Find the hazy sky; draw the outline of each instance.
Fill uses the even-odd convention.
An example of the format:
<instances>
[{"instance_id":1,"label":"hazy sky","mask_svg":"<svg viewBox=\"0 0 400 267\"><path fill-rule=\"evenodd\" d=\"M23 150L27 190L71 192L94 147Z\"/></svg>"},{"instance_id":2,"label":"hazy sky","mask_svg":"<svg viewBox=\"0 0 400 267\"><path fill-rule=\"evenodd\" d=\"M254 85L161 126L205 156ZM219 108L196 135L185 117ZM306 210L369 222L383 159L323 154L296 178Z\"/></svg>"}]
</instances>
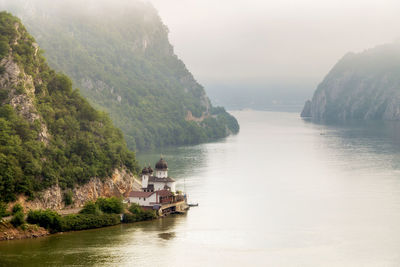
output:
<instances>
[{"instance_id":1,"label":"hazy sky","mask_svg":"<svg viewBox=\"0 0 400 267\"><path fill-rule=\"evenodd\" d=\"M249 83L272 84L291 84L295 87L297 83L309 84L312 91L336 62L347 52L352 51L356 52L380 44L394 41L400 37L400 1L395 0L265 0L149 0L158 10L161 17L170 30L170 39L179 57L183 60L199 82L205 85L220 84Z\"/></svg>"}]
</instances>

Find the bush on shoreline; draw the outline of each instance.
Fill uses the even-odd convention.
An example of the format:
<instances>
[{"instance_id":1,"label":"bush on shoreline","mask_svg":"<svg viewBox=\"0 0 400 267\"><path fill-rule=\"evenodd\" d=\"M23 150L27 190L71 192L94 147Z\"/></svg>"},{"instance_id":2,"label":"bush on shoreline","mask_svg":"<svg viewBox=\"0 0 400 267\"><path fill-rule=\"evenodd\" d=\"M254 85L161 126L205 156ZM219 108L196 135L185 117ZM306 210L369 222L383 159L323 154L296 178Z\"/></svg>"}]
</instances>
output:
<instances>
[{"instance_id":1,"label":"bush on shoreline","mask_svg":"<svg viewBox=\"0 0 400 267\"><path fill-rule=\"evenodd\" d=\"M110 214L119 214L123 213L123 209L124 209L122 201L123 200L115 197L107 198L101 198L101 197L96 200L96 204L102 212Z\"/></svg>"},{"instance_id":2,"label":"bush on shoreline","mask_svg":"<svg viewBox=\"0 0 400 267\"><path fill-rule=\"evenodd\" d=\"M124 213L123 218L123 223L131 223L135 222L144 221L155 219L157 218L156 212L153 210L145 210L138 205L136 204L132 204L129 208L129 213Z\"/></svg>"},{"instance_id":3,"label":"bush on shoreline","mask_svg":"<svg viewBox=\"0 0 400 267\"><path fill-rule=\"evenodd\" d=\"M62 231L62 217L56 212L48 209L46 210L41 210L29 211L27 219L27 222L31 224L36 224L48 230L52 233L56 233L57 232Z\"/></svg>"},{"instance_id":4,"label":"bush on shoreline","mask_svg":"<svg viewBox=\"0 0 400 267\"><path fill-rule=\"evenodd\" d=\"M36 224L48 230L52 233L63 231L68 231L81 230L101 227L115 225L120 223L120 216L117 214L73 214L63 217L56 212L51 210L37 210L31 211L28 214L27 222L31 224Z\"/></svg>"},{"instance_id":5,"label":"bush on shoreline","mask_svg":"<svg viewBox=\"0 0 400 267\"><path fill-rule=\"evenodd\" d=\"M101 210L99 208L97 204L92 201L88 201L79 213L80 214L88 214L99 215L103 214Z\"/></svg>"},{"instance_id":6,"label":"bush on shoreline","mask_svg":"<svg viewBox=\"0 0 400 267\"><path fill-rule=\"evenodd\" d=\"M116 225L121 223L119 214L104 214L100 215L88 214L71 214L73 215L68 215L62 218L63 224L62 231L68 231L81 230L97 228L108 226Z\"/></svg>"},{"instance_id":7,"label":"bush on shoreline","mask_svg":"<svg viewBox=\"0 0 400 267\"><path fill-rule=\"evenodd\" d=\"M88 201L79 213L65 216L62 216L55 211L49 209L45 210L29 210L27 218L27 222L31 224L36 224L48 230L52 233L64 231L70 231L83 230L103 227L108 226L116 225L121 223L120 215L123 211L124 207L121 199L114 197L109 198L98 198L96 202ZM123 220L124 223L128 223L151 220L157 218L156 212L152 210L145 210L136 204L132 204L129 208L129 212L124 213ZM19 211L15 214L22 213L22 211Z\"/></svg>"},{"instance_id":8,"label":"bush on shoreline","mask_svg":"<svg viewBox=\"0 0 400 267\"><path fill-rule=\"evenodd\" d=\"M22 211L19 211L15 213L10 222L11 222L11 224L15 227L17 227L23 225L25 223L24 214Z\"/></svg>"}]
</instances>

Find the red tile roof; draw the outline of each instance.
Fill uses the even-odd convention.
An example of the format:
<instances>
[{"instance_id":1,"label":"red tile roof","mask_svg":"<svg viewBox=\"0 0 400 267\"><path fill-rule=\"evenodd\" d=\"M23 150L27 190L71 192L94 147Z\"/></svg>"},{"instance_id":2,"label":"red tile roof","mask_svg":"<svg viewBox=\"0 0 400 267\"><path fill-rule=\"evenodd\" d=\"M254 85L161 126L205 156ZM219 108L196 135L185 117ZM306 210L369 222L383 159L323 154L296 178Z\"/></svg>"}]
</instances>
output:
<instances>
[{"instance_id":1,"label":"red tile roof","mask_svg":"<svg viewBox=\"0 0 400 267\"><path fill-rule=\"evenodd\" d=\"M171 191L167 190L160 190L155 192L159 195L157 196L163 196L161 197L166 196L173 195Z\"/></svg>"}]
</instances>

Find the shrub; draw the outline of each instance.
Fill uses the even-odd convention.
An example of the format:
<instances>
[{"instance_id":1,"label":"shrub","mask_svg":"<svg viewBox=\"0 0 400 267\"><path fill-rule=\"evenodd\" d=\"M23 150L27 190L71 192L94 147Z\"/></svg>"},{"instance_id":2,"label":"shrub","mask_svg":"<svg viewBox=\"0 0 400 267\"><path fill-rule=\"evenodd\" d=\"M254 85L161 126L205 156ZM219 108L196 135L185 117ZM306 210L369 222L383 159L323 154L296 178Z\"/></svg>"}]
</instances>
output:
<instances>
[{"instance_id":1,"label":"shrub","mask_svg":"<svg viewBox=\"0 0 400 267\"><path fill-rule=\"evenodd\" d=\"M36 224L40 226L49 230L54 233L55 232L61 231L62 227L62 217L56 212L48 209L46 210L41 210L29 211L27 219L27 222L32 224Z\"/></svg>"},{"instance_id":2,"label":"shrub","mask_svg":"<svg viewBox=\"0 0 400 267\"><path fill-rule=\"evenodd\" d=\"M17 227L25 223L24 217L24 213L21 211L19 211L15 213L11 220L11 224L15 227Z\"/></svg>"},{"instance_id":3,"label":"shrub","mask_svg":"<svg viewBox=\"0 0 400 267\"><path fill-rule=\"evenodd\" d=\"M0 203L0 219L6 216L8 216L7 207L7 205L5 203L1 202Z\"/></svg>"},{"instance_id":4,"label":"shrub","mask_svg":"<svg viewBox=\"0 0 400 267\"><path fill-rule=\"evenodd\" d=\"M75 214L71 215L68 215L62 218L63 222L62 226L62 230L65 231L82 230L102 227L116 225L120 223L120 216L116 214L104 214L100 215L88 214Z\"/></svg>"},{"instance_id":5,"label":"shrub","mask_svg":"<svg viewBox=\"0 0 400 267\"><path fill-rule=\"evenodd\" d=\"M129 223L141 221L151 220L157 218L156 212L152 210L145 210L139 206L140 205L133 203L129 208L130 213L125 213L123 217L123 222L125 223Z\"/></svg>"},{"instance_id":6,"label":"shrub","mask_svg":"<svg viewBox=\"0 0 400 267\"><path fill-rule=\"evenodd\" d=\"M52 233L63 231L68 231L89 229L115 225L121 223L119 214L82 214L74 214L61 217L57 212L49 210L39 210L33 211L31 210L28 214L27 222L32 224L36 224L44 228L48 229Z\"/></svg>"},{"instance_id":7,"label":"shrub","mask_svg":"<svg viewBox=\"0 0 400 267\"><path fill-rule=\"evenodd\" d=\"M64 199L63 199L66 206L71 205L73 203L73 199L72 198L73 194L71 190L66 191L68 192L64 192Z\"/></svg>"},{"instance_id":8,"label":"shrub","mask_svg":"<svg viewBox=\"0 0 400 267\"><path fill-rule=\"evenodd\" d=\"M12 210L12 214L14 215L19 212L23 212L23 207L18 203L14 205Z\"/></svg>"},{"instance_id":9,"label":"shrub","mask_svg":"<svg viewBox=\"0 0 400 267\"><path fill-rule=\"evenodd\" d=\"M105 213L112 214L119 214L123 212L123 204L121 199L114 197L110 197L112 198L99 198L96 200L96 204L100 209L102 211Z\"/></svg>"},{"instance_id":10,"label":"shrub","mask_svg":"<svg viewBox=\"0 0 400 267\"><path fill-rule=\"evenodd\" d=\"M101 215L102 213L98 206L94 202L90 201L85 204L85 205L79 213L82 214L88 214Z\"/></svg>"}]
</instances>

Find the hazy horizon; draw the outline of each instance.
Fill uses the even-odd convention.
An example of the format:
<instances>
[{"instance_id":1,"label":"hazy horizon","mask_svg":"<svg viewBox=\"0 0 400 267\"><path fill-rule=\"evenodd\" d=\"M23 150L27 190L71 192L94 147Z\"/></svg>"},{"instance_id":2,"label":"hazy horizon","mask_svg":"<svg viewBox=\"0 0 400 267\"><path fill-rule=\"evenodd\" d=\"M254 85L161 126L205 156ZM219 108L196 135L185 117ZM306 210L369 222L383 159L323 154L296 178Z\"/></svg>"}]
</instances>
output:
<instances>
[{"instance_id":1,"label":"hazy horizon","mask_svg":"<svg viewBox=\"0 0 400 267\"><path fill-rule=\"evenodd\" d=\"M302 105L306 99L310 99L317 86L339 59L349 52L359 52L400 39L400 18L396 13L400 6L400 2L392 0L381 1L375 0L326 1L306 0L295 1L285 0L281 1L243 0L228 1L164 0L139 0L135 1L123 0L112 1L106 0L89 0L82 3L75 0L50 1L46 0L14 0L11 4L4 0L0 0L2 6L23 4L27 8L35 2L44 2L50 8L63 12L83 5L94 16L100 16L101 12L125 12L124 7L134 6L137 1L150 3L157 11L163 22L169 28L169 39L178 57L182 60L198 82L204 86L210 98L215 104L224 106L230 109L239 109L248 107L267 110L276 105Z\"/></svg>"},{"instance_id":2,"label":"hazy horizon","mask_svg":"<svg viewBox=\"0 0 400 267\"><path fill-rule=\"evenodd\" d=\"M370 0L335 1L331 0L324 1L304 0L295 2L287 0L282 1L240 0L233 1L157 0L148 0L153 4L170 31L169 37L177 55L182 59L198 81L203 84L210 95L219 95L217 102L226 100L222 97L239 86L257 92L281 96L287 99L294 91L301 102L311 97L314 90L328 72L343 55L349 52L360 52L373 47L398 40L400 36L400 17L396 14L400 7L400 2L390 0L386 1Z\"/></svg>"}]
</instances>

